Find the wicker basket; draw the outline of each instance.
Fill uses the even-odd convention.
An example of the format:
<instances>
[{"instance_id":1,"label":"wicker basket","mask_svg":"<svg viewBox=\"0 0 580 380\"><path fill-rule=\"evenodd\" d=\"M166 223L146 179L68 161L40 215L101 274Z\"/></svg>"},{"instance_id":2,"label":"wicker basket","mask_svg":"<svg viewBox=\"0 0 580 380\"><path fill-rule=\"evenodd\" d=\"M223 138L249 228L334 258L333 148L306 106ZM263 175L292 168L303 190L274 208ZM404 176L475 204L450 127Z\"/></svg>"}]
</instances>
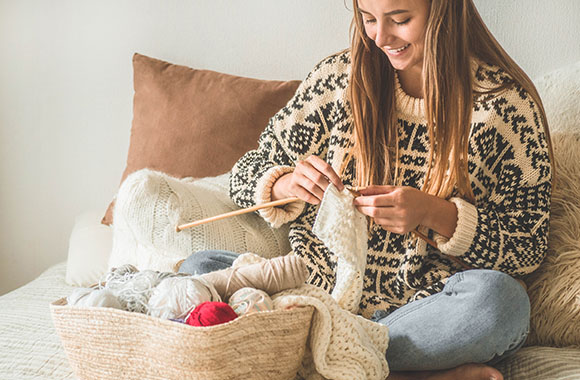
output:
<instances>
[{"instance_id":1,"label":"wicker basket","mask_svg":"<svg viewBox=\"0 0 580 380\"><path fill-rule=\"evenodd\" d=\"M73 370L79 379L117 380L122 379L193 379L206 380L245 379L293 379L298 371L304 353L313 311L312 307L298 307L288 310L278 310L249 314L224 324L208 327L194 327L141 314L109 308L67 306L65 298L51 304L52 317Z\"/></svg>"}]
</instances>

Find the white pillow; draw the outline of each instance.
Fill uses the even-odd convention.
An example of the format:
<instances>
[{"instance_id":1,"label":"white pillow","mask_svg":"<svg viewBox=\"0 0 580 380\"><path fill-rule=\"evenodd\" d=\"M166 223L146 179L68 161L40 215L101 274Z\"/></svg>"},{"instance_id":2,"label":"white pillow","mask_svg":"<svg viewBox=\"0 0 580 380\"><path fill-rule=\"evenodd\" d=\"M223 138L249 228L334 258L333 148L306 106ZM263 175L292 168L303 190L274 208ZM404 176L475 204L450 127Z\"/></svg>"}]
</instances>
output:
<instances>
[{"instance_id":1,"label":"white pillow","mask_svg":"<svg viewBox=\"0 0 580 380\"><path fill-rule=\"evenodd\" d=\"M229 197L229 173L215 177L210 177L194 180L187 178L179 179L157 171L142 169L131 174L124 180L118 191L114 212L112 252L109 261L109 268L116 267L125 264L131 264L142 270L174 271L180 261L198 251L219 249L240 253L251 252L268 258L287 254L291 249L288 238L288 225L273 230L256 212L233 217L177 232L176 225L217 215L239 209Z\"/></svg>"},{"instance_id":2,"label":"white pillow","mask_svg":"<svg viewBox=\"0 0 580 380\"><path fill-rule=\"evenodd\" d=\"M580 61L574 64L560 68L545 75L539 78L534 81L544 105L551 132L578 131L580 128Z\"/></svg>"},{"instance_id":3,"label":"white pillow","mask_svg":"<svg viewBox=\"0 0 580 380\"><path fill-rule=\"evenodd\" d=\"M66 275L65 277L67 284L75 286L87 287L99 281L106 272L109 258L112 246L112 228L108 226L101 224L102 210L86 211L77 217L69 239L69 245Z\"/></svg>"}]
</instances>

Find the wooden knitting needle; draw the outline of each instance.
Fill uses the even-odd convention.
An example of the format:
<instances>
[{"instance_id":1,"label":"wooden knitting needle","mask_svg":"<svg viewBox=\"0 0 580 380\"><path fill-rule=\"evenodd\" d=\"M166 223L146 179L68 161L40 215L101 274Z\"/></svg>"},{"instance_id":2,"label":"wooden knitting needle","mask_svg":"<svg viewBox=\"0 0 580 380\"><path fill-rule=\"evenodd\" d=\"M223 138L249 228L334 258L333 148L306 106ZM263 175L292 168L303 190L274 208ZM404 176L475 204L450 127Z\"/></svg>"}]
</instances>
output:
<instances>
[{"instance_id":1,"label":"wooden knitting needle","mask_svg":"<svg viewBox=\"0 0 580 380\"><path fill-rule=\"evenodd\" d=\"M436 242L417 230L413 230L412 233L417 237L423 240L428 244L435 248L438 248L438 246Z\"/></svg>"},{"instance_id":2,"label":"wooden knitting needle","mask_svg":"<svg viewBox=\"0 0 580 380\"><path fill-rule=\"evenodd\" d=\"M178 233L183 230L211 222L220 220L234 216L245 214L266 208L280 206L300 200L298 197L291 197L273 201L251 207L230 212L185 224L179 225L175 228ZM437 243L417 230L411 232L417 237L423 240L433 247L438 249ZM465 268L470 270L470 267L455 257L447 256L450 259ZM353 188L346 186L345 188L355 196L360 196L362 195L358 190L360 188Z\"/></svg>"},{"instance_id":3,"label":"wooden knitting needle","mask_svg":"<svg viewBox=\"0 0 580 380\"><path fill-rule=\"evenodd\" d=\"M300 200L298 197L291 197L269 202L259 205L226 213L185 224L179 225L175 228L177 232L190 228L231 217L245 214L266 208L279 206ZM437 248L437 243L415 229L413 232L417 237L422 239L432 246ZM363 195L357 190L359 189L346 186L345 188L355 196L359 196Z\"/></svg>"},{"instance_id":4,"label":"wooden knitting needle","mask_svg":"<svg viewBox=\"0 0 580 380\"><path fill-rule=\"evenodd\" d=\"M262 209L266 208L279 206L294 202L300 199L297 197L291 197L269 202L262 204L243 209L237 210L212 217L195 221L190 223L179 225L175 228L177 232L211 222L220 220L234 216L240 215L253 212Z\"/></svg>"}]
</instances>

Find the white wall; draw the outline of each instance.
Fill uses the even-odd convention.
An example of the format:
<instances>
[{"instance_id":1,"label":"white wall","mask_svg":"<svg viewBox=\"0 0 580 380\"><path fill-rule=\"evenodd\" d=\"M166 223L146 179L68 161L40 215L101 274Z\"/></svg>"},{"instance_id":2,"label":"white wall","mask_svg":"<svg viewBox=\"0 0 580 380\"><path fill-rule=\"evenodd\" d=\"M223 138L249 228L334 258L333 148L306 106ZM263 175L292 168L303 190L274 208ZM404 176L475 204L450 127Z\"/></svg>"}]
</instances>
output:
<instances>
[{"instance_id":1,"label":"white wall","mask_svg":"<svg viewBox=\"0 0 580 380\"><path fill-rule=\"evenodd\" d=\"M484 20L501 44L529 75L533 79L557 68L577 62L580 58L580 1L576 0L474 0Z\"/></svg>"},{"instance_id":2,"label":"white wall","mask_svg":"<svg viewBox=\"0 0 580 380\"><path fill-rule=\"evenodd\" d=\"M301 79L320 58L348 46L348 28L351 17L342 0L252 0L238 1L216 0L51 0L0 0L0 294L26 283L50 265L66 258L69 234L76 215L88 209L104 210L116 190L125 163L131 121L132 93L131 56L135 51L172 62L234 74L269 79ZM509 52L534 77L565 64L580 60L580 46L577 40L580 30L580 2L576 0L476 0L484 19Z\"/></svg>"}]
</instances>

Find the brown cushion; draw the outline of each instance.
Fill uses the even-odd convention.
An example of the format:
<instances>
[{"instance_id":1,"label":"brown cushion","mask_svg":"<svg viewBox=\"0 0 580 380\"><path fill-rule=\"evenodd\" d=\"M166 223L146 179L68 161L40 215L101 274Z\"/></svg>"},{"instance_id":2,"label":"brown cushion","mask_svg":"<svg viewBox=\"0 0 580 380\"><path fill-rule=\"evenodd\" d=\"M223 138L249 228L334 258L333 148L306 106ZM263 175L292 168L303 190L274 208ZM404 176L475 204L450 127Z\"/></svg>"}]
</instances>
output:
<instances>
[{"instance_id":1,"label":"brown cushion","mask_svg":"<svg viewBox=\"0 0 580 380\"><path fill-rule=\"evenodd\" d=\"M133 121L126 169L122 175L121 182L132 172L145 168L164 172L175 177L199 177L214 176L227 172L244 153L256 147L259 134L265 127L270 117L283 107L296 91L300 81L270 81L246 78L205 70L198 70L165 62L136 53L133 57L134 81L134 96ZM112 201L101 223L108 225L112 223Z\"/></svg>"}]
</instances>

